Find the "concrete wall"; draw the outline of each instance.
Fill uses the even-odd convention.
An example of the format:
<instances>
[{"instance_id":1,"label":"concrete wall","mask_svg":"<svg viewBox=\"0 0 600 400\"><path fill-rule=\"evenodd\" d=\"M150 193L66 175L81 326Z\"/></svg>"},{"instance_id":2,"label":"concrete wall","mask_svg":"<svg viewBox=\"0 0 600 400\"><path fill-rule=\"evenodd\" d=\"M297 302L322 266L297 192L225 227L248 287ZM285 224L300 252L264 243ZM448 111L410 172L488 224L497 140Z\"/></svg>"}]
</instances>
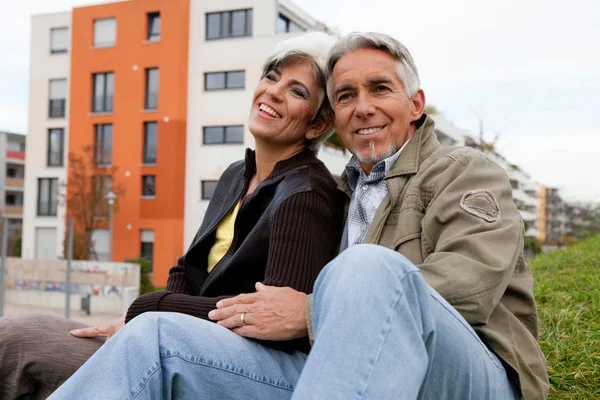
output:
<instances>
[{"instance_id":1,"label":"concrete wall","mask_svg":"<svg viewBox=\"0 0 600 400\"><path fill-rule=\"evenodd\" d=\"M47 167L48 128L65 128L64 148L68 150L68 122L70 102L67 89L66 110L65 118L48 118L49 79L67 78L67 86L70 86L70 42L68 52L64 54L50 54L50 28L71 27L71 12L42 15L32 16L30 76L29 85L29 113L25 171L25 193L23 217L23 231L22 254L23 258L33 259L35 255L35 234L36 228L49 228L56 229L56 253L54 258L59 258L62 254L62 244L65 231L65 219L66 211L64 205L60 201L57 210L57 216L47 217L37 217L38 178L58 178L60 184L66 182L67 151L65 151L63 167Z\"/></svg>"},{"instance_id":2,"label":"concrete wall","mask_svg":"<svg viewBox=\"0 0 600 400\"><path fill-rule=\"evenodd\" d=\"M71 268L71 309L79 309L82 297L91 295L91 312L97 312L124 313L135 298L139 295L140 273L140 266L135 264L82 261L73 261ZM44 307L65 308L66 277L67 263L62 260L25 260L13 258L7 258L7 274L5 278L6 298L7 303Z\"/></svg>"}]
</instances>

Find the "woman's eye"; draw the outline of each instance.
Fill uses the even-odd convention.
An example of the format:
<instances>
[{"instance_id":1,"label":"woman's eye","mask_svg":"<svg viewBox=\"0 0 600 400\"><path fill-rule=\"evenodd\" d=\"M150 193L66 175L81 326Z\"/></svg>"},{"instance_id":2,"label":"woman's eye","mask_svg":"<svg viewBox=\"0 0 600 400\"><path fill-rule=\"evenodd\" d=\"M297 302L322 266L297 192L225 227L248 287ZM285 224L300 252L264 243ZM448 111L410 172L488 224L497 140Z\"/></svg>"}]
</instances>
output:
<instances>
[{"instance_id":1,"label":"woman's eye","mask_svg":"<svg viewBox=\"0 0 600 400\"><path fill-rule=\"evenodd\" d=\"M292 89L292 93L293 93L298 96L305 99L306 97L306 95L302 90L298 89L294 88L296 89Z\"/></svg>"},{"instance_id":2,"label":"woman's eye","mask_svg":"<svg viewBox=\"0 0 600 400\"><path fill-rule=\"evenodd\" d=\"M268 74L264 77L268 80L272 81L276 81L276 77L272 74Z\"/></svg>"}]
</instances>

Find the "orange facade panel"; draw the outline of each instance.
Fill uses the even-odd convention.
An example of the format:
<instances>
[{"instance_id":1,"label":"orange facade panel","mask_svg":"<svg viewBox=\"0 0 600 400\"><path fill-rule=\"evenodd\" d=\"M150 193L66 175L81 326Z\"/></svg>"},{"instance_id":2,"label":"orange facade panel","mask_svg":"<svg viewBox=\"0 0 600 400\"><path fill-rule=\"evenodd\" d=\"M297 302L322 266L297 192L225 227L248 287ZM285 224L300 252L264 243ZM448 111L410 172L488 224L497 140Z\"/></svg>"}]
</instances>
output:
<instances>
[{"instance_id":1,"label":"orange facade panel","mask_svg":"<svg viewBox=\"0 0 600 400\"><path fill-rule=\"evenodd\" d=\"M165 285L168 271L183 249L183 225L184 207L189 15L189 0L132 0L74 9L72 24L72 45L71 60L69 153L82 155L86 147L94 146L106 150L96 157L103 163L116 167L112 185L122 185L124 191L118 200L118 212L114 214L113 261L141 256L140 230L154 230L153 263L153 282L158 285ZM150 164L145 156L146 123L155 123L155 136L151 139L153 152ZM142 176L153 176L156 184L153 196L143 196ZM69 187L69 196L75 190ZM108 170L100 167L97 172ZM109 128L97 128L104 124Z\"/></svg>"}]
</instances>

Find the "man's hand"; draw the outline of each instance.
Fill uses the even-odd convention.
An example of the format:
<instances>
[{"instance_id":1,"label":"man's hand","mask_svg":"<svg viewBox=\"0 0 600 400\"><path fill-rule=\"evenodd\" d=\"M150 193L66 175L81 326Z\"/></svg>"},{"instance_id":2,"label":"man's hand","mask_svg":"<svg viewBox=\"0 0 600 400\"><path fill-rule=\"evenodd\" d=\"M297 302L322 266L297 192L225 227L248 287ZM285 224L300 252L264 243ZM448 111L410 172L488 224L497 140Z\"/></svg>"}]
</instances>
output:
<instances>
[{"instance_id":1,"label":"man's hand","mask_svg":"<svg viewBox=\"0 0 600 400\"><path fill-rule=\"evenodd\" d=\"M71 331L70 334L75 337L82 338L97 337L106 336L106 340L115 335L118 330L122 328L125 324L125 316L123 316L111 322L111 323L96 327L92 327L79 329Z\"/></svg>"},{"instance_id":2,"label":"man's hand","mask_svg":"<svg viewBox=\"0 0 600 400\"><path fill-rule=\"evenodd\" d=\"M222 300L217 303L217 309L212 311L208 315L210 319L242 336L259 339L280 341L300 338L308 335L308 330L306 325L305 308L306 294L287 287L280 287L266 286L259 282L256 286L257 293L242 294L232 298ZM244 316L244 325L241 318L242 312Z\"/></svg>"}]
</instances>

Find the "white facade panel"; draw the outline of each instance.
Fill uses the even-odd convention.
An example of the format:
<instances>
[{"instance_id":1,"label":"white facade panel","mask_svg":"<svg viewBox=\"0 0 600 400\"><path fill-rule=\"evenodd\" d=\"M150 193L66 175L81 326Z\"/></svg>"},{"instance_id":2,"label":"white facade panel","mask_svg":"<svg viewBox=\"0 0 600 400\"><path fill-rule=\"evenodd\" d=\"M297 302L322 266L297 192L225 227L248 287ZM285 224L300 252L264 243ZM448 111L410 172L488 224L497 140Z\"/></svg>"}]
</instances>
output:
<instances>
[{"instance_id":1,"label":"white facade panel","mask_svg":"<svg viewBox=\"0 0 600 400\"><path fill-rule=\"evenodd\" d=\"M57 252L57 232L56 228L35 228L35 251L34 258L40 260L55 259Z\"/></svg>"},{"instance_id":2,"label":"white facade panel","mask_svg":"<svg viewBox=\"0 0 600 400\"><path fill-rule=\"evenodd\" d=\"M66 182L66 169L68 157L68 125L70 72L71 12L32 16L31 55L29 90L29 115L26 153L24 213L22 255L26 259L36 258L38 254L48 258L60 258L62 254L63 240L65 232L65 206L59 202L56 216L37 217L38 178L58 178L60 186ZM63 167L47 167L48 132L49 128L61 128L65 129ZM57 91L66 96L66 114L64 118L48 118L50 91L49 81L54 79L66 79L66 86ZM66 52L52 53L51 30L56 28L67 28L68 43ZM54 244L38 244L36 229L54 229Z\"/></svg>"}]
</instances>

